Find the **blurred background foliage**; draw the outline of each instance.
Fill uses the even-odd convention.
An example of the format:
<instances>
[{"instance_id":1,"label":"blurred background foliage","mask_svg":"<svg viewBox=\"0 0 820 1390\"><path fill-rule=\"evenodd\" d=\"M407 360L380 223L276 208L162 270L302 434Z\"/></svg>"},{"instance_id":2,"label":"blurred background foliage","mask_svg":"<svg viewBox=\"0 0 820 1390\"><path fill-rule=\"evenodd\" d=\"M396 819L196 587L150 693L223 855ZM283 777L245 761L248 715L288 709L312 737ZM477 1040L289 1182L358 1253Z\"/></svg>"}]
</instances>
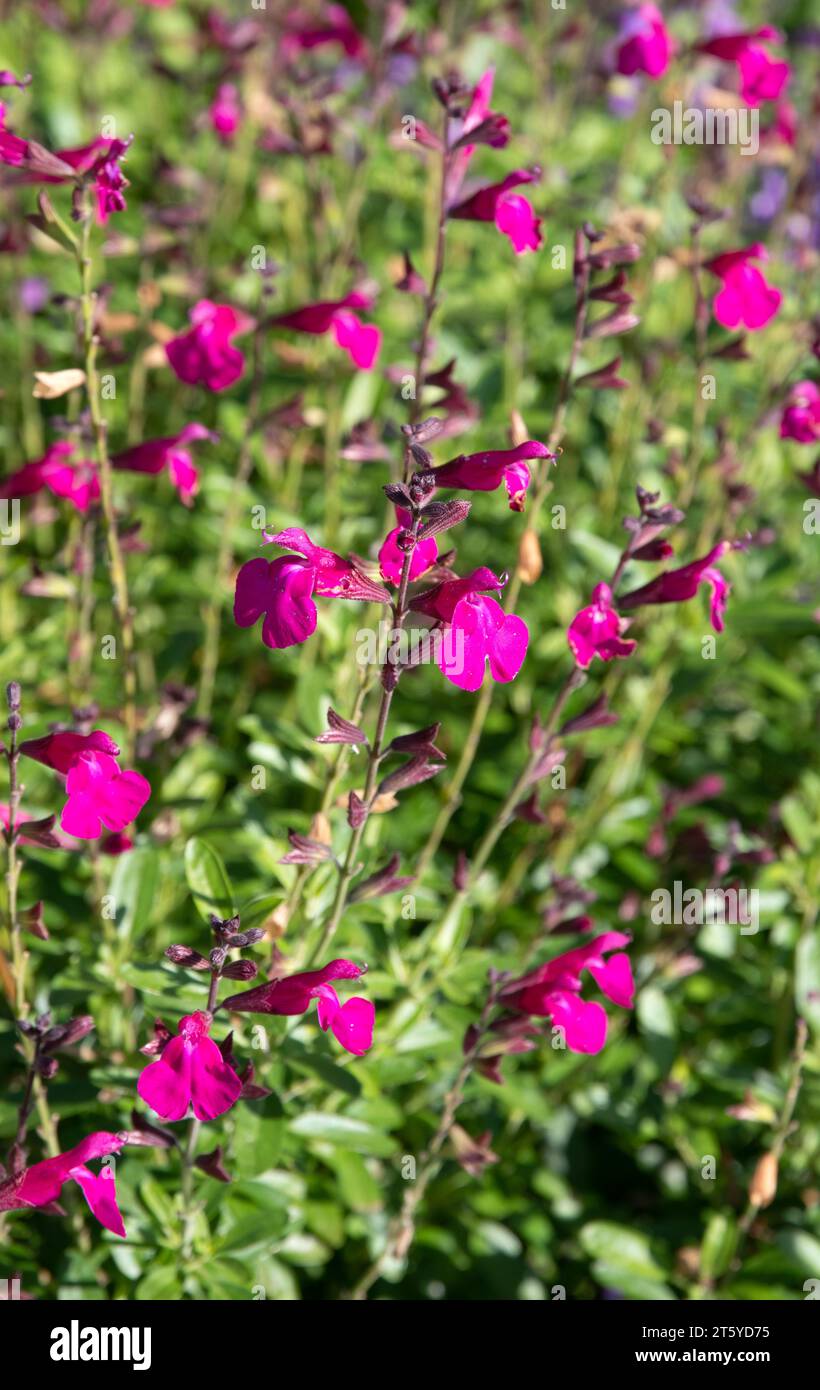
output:
<instances>
[{"instance_id":1,"label":"blurred background foliage","mask_svg":"<svg viewBox=\"0 0 820 1390\"><path fill-rule=\"evenodd\" d=\"M340 1298L380 1246L403 1192L402 1161L429 1143L492 966L513 970L573 943L544 931L557 873L583 885L597 929L631 929L639 996L634 1014L611 1010L608 1045L593 1058L542 1048L506 1062L503 1087L473 1076L458 1119L472 1135L488 1129L498 1161L475 1179L448 1157L427 1193L410 1257L391 1265L374 1292L392 1298L647 1298L799 1299L820 1269L818 1153L820 985L820 772L816 760L818 537L803 530L809 448L778 439L779 409L792 382L810 373L817 241L806 240L813 167L809 4L737 6L742 29L774 20L785 29L801 126L797 147L748 159L731 150L657 147L649 138L649 112L691 90L691 53L622 116L599 65L612 8L411 4L405 17L423 52L395 84L354 69L328 94L292 79L267 41L226 73L226 53L201 42L203 4L97 6L130 16L121 33L67 2L5 6L0 57L35 80L6 98L14 129L53 149L90 140L108 115L130 134L128 210L96 236L95 282L106 289L101 365L117 382L106 412L112 450L201 420L221 436L198 449L202 489L188 512L163 477L116 476L121 527L140 526L127 566L136 622L144 771L154 786L133 851L114 860L25 849L22 901L44 900L50 940L29 940L38 1009L94 1013L98 1028L48 1088L64 1147L89 1129L126 1127L153 1017L172 1020L204 1003L201 981L161 960L171 941L203 948L214 893L290 955L330 910L335 870L320 866L287 925L281 912L298 870L280 864L290 827L308 833L337 754L314 745L329 705L349 715L360 676L354 658L363 609L322 602L312 642L275 655L233 624L214 577L226 525L236 564L258 552L250 508L263 505L268 529L300 524L319 543L373 557L384 533L387 464L340 457L353 425L371 419L395 461L407 405L386 369L411 369L420 305L395 289L404 250L428 274L437 212L435 163L399 141L402 115L437 121L429 80L454 64L472 81L496 64L494 107L511 118L511 146L475 156L482 176L537 162L544 170L533 200L544 221L544 250L518 259L491 225L451 222L434 364L456 358L455 375L480 413L468 433L435 446L436 459L508 443L511 410L521 412L531 438L547 439L573 332L572 240L583 221L642 247L628 280L642 323L617 343L585 343L578 369L588 372L622 351L627 391L577 393L540 533L544 573L517 604L532 633L528 659L517 682L497 690L459 810L406 918L400 894L349 906L332 952L369 962L365 991L378 1005L374 1051L353 1061L307 1019L267 1023L268 1051L243 1023L234 1042L273 1093L216 1123L233 1184L199 1176L195 1257L180 1260L177 1159L166 1151L125 1149L116 1166L128 1242L90 1231L76 1206L67 1221L35 1212L6 1221L4 1260L39 1297ZM686 521L672 536L682 563L723 535L756 540L724 563L733 588L715 659L703 660L706 599L637 615L638 653L618 669L594 668L571 713L605 689L621 722L569 742L567 788L546 798L546 824L512 824L465 910L470 942L418 976L450 901L456 853L470 853L508 791L535 714L545 715L570 666L564 628L617 559L637 484L678 502L699 448L702 459ZM162 327L179 332L198 296L259 310L258 246L274 266L275 313L375 280L384 343L378 371L355 374L324 341L272 333L264 340L262 410L302 395L303 424L254 436L250 480L237 489L234 472L247 421L250 374L218 397L181 384L162 362ZM117 733L121 672L95 648L91 682L80 690L70 645L80 596L72 562L82 522L62 503L27 500L21 544L0 551L1 675L21 681L28 737L93 700L101 726ZM2 254L0 438L5 472L38 456L79 402L32 400L31 373L76 364L73 261L24 224L36 190L5 187L3 220L23 241L19 254ZM705 255L763 239L785 306L766 330L747 339L747 360L711 359L718 384L699 443L693 437L695 387L690 195L726 213L704 231ZM736 865L732 873L761 892L761 929L655 927L648 911L656 887L704 886L728 838L773 850L770 864ZM394 704L394 733L442 720L439 742L453 765L465 742L476 701L426 666L404 677ZM471 520L455 534L459 566L513 571L526 517L509 512L500 494L476 494ZM787 1135L777 1195L739 1242L751 1177L778 1130L799 1014L811 1025L794 1130ZM399 850L410 874L444 794L446 772L370 822L367 867ZM210 721L161 733L167 683L197 690L205 613L216 602L224 620ZM307 158L260 149L260 129L321 117L330 123L332 151ZM8 1011L0 1028L0 1132L12 1136L22 1080ZM225 75L239 84L247 116L234 144L221 145L204 117ZM671 818L663 855L646 852L667 796L716 773L723 791ZM756 221L749 204L765 167L780 162L789 194L772 222ZM59 790L47 770L28 764L24 809L54 811ZM115 631L100 534L92 620L96 638ZM682 47L701 35L705 6L664 6ZM380 7L349 6L361 29L378 39ZM20 281L47 281L44 307L27 312ZM104 931L94 909L95 880L117 905ZM344 810L328 808L337 852L347 844ZM363 783L354 757L338 794ZM727 339L712 319L709 350ZM307 68L333 68L321 51Z\"/></svg>"}]
</instances>

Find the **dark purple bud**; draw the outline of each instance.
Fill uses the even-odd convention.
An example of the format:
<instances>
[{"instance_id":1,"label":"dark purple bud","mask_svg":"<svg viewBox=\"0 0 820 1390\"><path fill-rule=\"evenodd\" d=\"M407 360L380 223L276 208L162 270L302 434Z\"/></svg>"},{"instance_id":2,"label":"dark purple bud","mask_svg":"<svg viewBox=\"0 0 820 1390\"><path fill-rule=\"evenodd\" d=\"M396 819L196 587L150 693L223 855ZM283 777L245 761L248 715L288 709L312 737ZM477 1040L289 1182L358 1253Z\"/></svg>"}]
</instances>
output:
<instances>
[{"instance_id":1,"label":"dark purple bud","mask_svg":"<svg viewBox=\"0 0 820 1390\"><path fill-rule=\"evenodd\" d=\"M209 955L209 960L212 971L216 972L220 972L225 962L227 955L227 950L225 946L219 946L212 949Z\"/></svg>"},{"instance_id":2,"label":"dark purple bud","mask_svg":"<svg viewBox=\"0 0 820 1390\"><path fill-rule=\"evenodd\" d=\"M383 779L379 785L378 790L379 794L395 793L426 781L438 774L443 768L444 764L440 763L432 764L428 762L425 754L419 754Z\"/></svg>"},{"instance_id":3,"label":"dark purple bud","mask_svg":"<svg viewBox=\"0 0 820 1390\"><path fill-rule=\"evenodd\" d=\"M43 905L42 901L38 901L33 906L23 910L20 914L20 922L23 928L38 939L43 940L49 939L49 934L44 920Z\"/></svg>"},{"instance_id":4,"label":"dark purple bud","mask_svg":"<svg viewBox=\"0 0 820 1390\"><path fill-rule=\"evenodd\" d=\"M356 725L344 719L330 707L327 714L328 731L317 736L314 741L320 744L346 744L363 747L368 747L368 739L364 732Z\"/></svg>"},{"instance_id":5,"label":"dark purple bud","mask_svg":"<svg viewBox=\"0 0 820 1390\"><path fill-rule=\"evenodd\" d=\"M56 817L52 815L35 822L25 822L21 830L27 840L47 848L63 848L57 836L53 834L53 827L55 823Z\"/></svg>"},{"instance_id":6,"label":"dark purple bud","mask_svg":"<svg viewBox=\"0 0 820 1390\"><path fill-rule=\"evenodd\" d=\"M46 1054L71 1045L79 1041L94 1029L96 1023L91 1015L84 1015L72 1019L65 1023L50 1028L43 1036L41 1043L41 1053Z\"/></svg>"},{"instance_id":7,"label":"dark purple bud","mask_svg":"<svg viewBox=\"0 0 820 1390\"><path fill-rule=\"evenodd\" d=\"M165 950L164 955L175 964L195 970L206 970L210 968L208 960L196 950L183 945L176 944L170 946Z\"/></svg>"},{"instance_id":8,"label":"dark purple bud","mask_svg":"<svg viewBox=\"0 0 820 1390\"><path fill-rule=\"evenodd\" d=\"M538 793L534 790L527 799L519 803L515 808L514 815L519 819L532 824L543 824L548 821L548 817L538 804Z\"/></svg>"},{"instance_id":9,"label":"dark purple bud","mask_svg":"<svg viewBox=\"0 0 820 1390\"><path fill-rule=\"evenodd\" d=\"M387 752L393 751L414 754L422 754L429 758L435 758L445 762L445 756L435 745L435 741L441 727L438 722L409 734L398 736L393 739L388 747Z\"/></svg>"},{"instance_id":10,"label":"dark purple bud","mask_svg":"<svg viewBox=\"0 0 820 1390\"><path fill-rule=\"evenodd\" d=\"M291 851L279 861L284 864L315 864L332 858L332 848L325 843L297 833L293 831L288 831L288 840L292 847Z\"/></svg>"},{"instance_id":11,"label":"dark purple bud","mask_svg":"<svg viewBox=\"0 0 820 1390\"><path fill-rule=\"evenodd\" d=\"M383 490L390 501L397 505L411 508L413 504L412 499L408 490L402 483L390 483L383 486Z\"/></svg>"},{"instance_id":12,"label":"dark purple bud","mask_svg":"<svg viewBox=\"0 0 820 1390\"><path fill-rule=\"evenodd\" d=\"M529 785L536 783L552 773L554 769L563 763L566 755L565 750L558 748L547 748L533 766L527 779Z\"/></svg>"},{"instance_id":13,"label":"dark purple bud","mask_svg":"<svg viewBox=\"0 0 820 1390\"><path fill-rule=\"evenodd\" d=\"M355 885L350 895L350 902L356 902L399 891L413 882L413 876L398 876L397 871L400 864L400 856L395 853L383 867L367 878Z\"/></svg>"},{"instance_id":14,"label":"dark purple bud","mask_svg":"<svg viewBox=\"0 0 820 1390\"><path fill-rule=\"evenodd\" d=\"M455 891L460 893L466 890L469 882L469 861L464 851L459 851L456 857L453 872L452 880Z\"/></svg>"},{"instance_id":15,"label":"dark purple bud","mask_svg":"<svg viewBox=\"0 0 820 1390\"><path fill-rule=\"evenodd\" d=\"M416 465L422 476L426 476L432 468L432 457L418 440L410 440L407 447ZM411 498L416 498L418 493L418 486L412 478L409 487Z\"/></svg>"},{"instance_id":16,"label":"dark purple bud","mask_svg":"<svg viewBox=\"0 0 820 1390\"><path fill-rule=\"evenodd\" d=\"M161 1019L158 1018L154 1020L154 1036L152 1040L139 1049L142 1054L149 1056L154 1056L159 1055L170 1040L173 1035Z\"/></svg>"},{"instance_id":17,"label":"dark purple bud","mask_svg":"<svg viewBox=\"0 0 820 1390\"><path fill-rule=\"evenodd\" d=\"M20 684L16 681L11 681L6 686L6 698L9 711L13 713L19 711L21 700L21 689Z\"/></svg>"},{"instance_id":18,"label":"dark purple bud","mask_svg":"<svg viewBox=\"0 0 820 1390\"><path fill-rule=\"evenodd\" d=\"M59 1064L56 1058L52 1057L42 1057L38 1060L37 1067L40 1076L46 1081L52 1079L59 1069Z\"/></svg>"},{"instance_id":19,"label":"dark purple bud","mask_svg":"<svg viewBox=\"0 0 820 1390\"><path fill-rule=\"evenodd\" d=\"M613 312L587 326L584 336L590 340L597 340L605 337L622 334L629 331L638 325L640 321L639 317L620 308L616 308Z\"/></svg>"},{"instance_id":20,"label":"dark purple bud","mask_svg":"<svg viewBox=\"0 0 820 1390\"><path fill-rule=\"evenodd\" d=\"M632 551L630 558L636 560L646 562L655 562L670 557L674 552L673 546L667 541L661 538L656 538Z\"/></svg>"},{"instance_id":21,"label":"dark purple bud","mask_svg":"<svg viewBox=\"0 0 820 1390\"><path fill-rule=\"evenodd\" d=\"M711 354L712 357L727 360L749 360L751 355L746 348L746 339L744 335L740 335L739 337L732 339Z\"/></svg>"},{"instance_id":22,"label":"dark purple bud","mask_svg":"<svg viewBox=\"0 0 820 1390\"><path fill-rule=\"evenodd\" d=\"M431 416L416 424L406 424L401 427L402 433L419 444L424 444L435 438L441 433L444 423L439 417Z\"/></svg>"},{"instance_id":23,"label":"dark purple bud","mask_svg":"<svg viewBox=\"0 0 820 1390\"><path fill-rule=\"evenodd\" d=\"M641 252L639 245L635 243L628 243L602 249L596 252L591 252L588 258L589 265L592 270L608 270L618 265L632 263L639 259Z\"/></svg>"},{"instance_id":24,"label":"dark purple bud","mask_svg":"<svg viewBox=\"0 0 820 1390\"><path fill-rule=\"evenodd\" d=\"M418 534L418 539L423 540L452 528L466 519L470 512L472 505L468 500L454 500L444 503L431 502L425 509L423 523Z\"/></svg>"},{"instance_id":25,"label":"dark purple bud","mask_svg":"<svg viewBox=\"0 0 820 1390\"><path fill-rule=\"evenodd\" d=\"M628 387L629 383L617 374L623 357L619 355L600 368L576 378L572 384L577 387L581 386L592 389L624 389Z\"/></svg>"},{"instance_id":26,"label":"dark purple bud","mask_svg":"<svg viewBox=\"0 0 820 1390\"><path fill-rule=\"evenodd\" d=\"M348 812L347 817L349 826L353 829L357 829L363 824L367 817L368 813L368 808L365 802L353 791L351 791L348 800Z\"/></svg>"},{"instance_id":27,"label":"dark purple bud","mask_svg":"<svg viewBox=\"0 0 820 1390\"><path fill-rule=\"evenodd\" d=\"M426 468L422 471L415 473L410 480L409 489L410 498L413 505L420 506L428 500L435 490L437 481L435 473Z\"/></svg>"},{"instance_id":28,"label":"dark purple bud","mask_svg":"<svg viewBox=\"0 0 820 1390\"><path fill-rule=\"evenodd\" d=\"M222 1145L215 1148L211 1153L199 1156L194 1160L195 1166L208 1175L222 1182L228 1183L232 1181L231 1177L224 1167L222 1162L223 1156Z\"/></svg>"},{"instance_id":29,"label":"dark purple bud","mask_svg":"<svg viewBox=\"0 0 820 1390\"><path fill-rule=\"evenodd\" d=\"M258 974L258 966L253 962L249 960L238 960L225 965L222 971L222 977L246 982L252 980Z\"/></svg>"},{"instance_id":30,"label":"dark purple bud","mask_svg":"<svg viewBox=\"0 0 820 1390\"><path fill-rule=\"evenodd\" d=\"M619 723L619 715L609 710L607 694L602 694L582 713L566 721L560 729L559 736L564 736L614 724Z\"/></svg>"},{"instance_id":31,"label":"dark purple bud","mask_svg":"<svg viewBox=\"0 0 820 1390\"><path fill-rule=\"evenodd\" d=\"M144 1147L173 1148L177 1146L177 1139L172 1131L150 1120L134 1108L131 1113L132 1131L127 1132L126 1144Z\"/></svg>"},{"instance_id":32,"label":"dark purple bud","mask_svg":"<svg viewBox=\"0 0 820 1390\"><path fill-rule=\"evenodd\" d=\"M264 1099L273 1093L270 1089L254 1082L255 1070L252 1062L248 1061L240 1075L242 1086L239 1099L256 1100Z\"/></svg>"},{"instance_id":33,"label":"dark purple bud","mask_svg":"<svg viewBox=\"0 0 820 1390\"><path fill-rule=\"evenodd\" d=\"M502 114L491 112L482 122L460 136L458 140L451 145L451 150L456 150L478 144L490 146L494 148L503 148L509 142L510 134L510 127L508 118Z\"/></svg>"},{"instance_id":34,"label":"dark purple bud","mask_svg":"<svg viewBox=\"0 0 820 1390\"><path fill-rule=\"evenodd\" d=\"M427 286L422 276L418 274L408 253L404 251L404 273L402 277L396 284L396 289L403 293L417 294L423 296L427 294Z\"/></svg>"}]
</instances>

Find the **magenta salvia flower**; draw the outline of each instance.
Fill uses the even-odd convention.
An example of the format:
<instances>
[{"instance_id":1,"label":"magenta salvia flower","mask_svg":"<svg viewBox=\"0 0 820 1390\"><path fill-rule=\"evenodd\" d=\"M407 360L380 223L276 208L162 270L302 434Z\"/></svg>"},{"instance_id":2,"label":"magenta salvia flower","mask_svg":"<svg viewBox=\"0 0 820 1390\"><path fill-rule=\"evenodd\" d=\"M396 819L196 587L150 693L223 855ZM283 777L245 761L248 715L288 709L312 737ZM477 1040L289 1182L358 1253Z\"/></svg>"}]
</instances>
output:
<instances>
[{"instance_id":1,"label":"magenta salvia flower","mask_svg":"<svg viewBox=\"0 0 820 1390\"><path fill-rule=\"evenodd\" d=\"M761 271L749 263L753 260L767 261L768 257L765 247L758 242L743 249L722 254L704 263L705 267L721 279L723 284L712 305L717 321L728 329L735 329L740 325L751 331L764 327L779 310L783 297L780 291L767 283Z\"/></svg>"},{"instance_id":2,"label":"magenta salvia flower","mask_svg":"<svg viewBox=\"0 0 820 1390\"><path fill-rule=\"evenodd\" d=\"M398 586L401 580L406 552L400 548L398 541L400 536L408 534L412 528L412 518L409 512L401 508L397 508L398 525L388 533L379 551L378 556L382 578L387 582ZM413 549L409 572L409 581L412 582L423 574L436 562L438 555L438 547L435 535L418 542Z\"/></svg>"},{"instance_id":3,"label":"magenta salvia flower","mask_svg":"<svg viewBox=\"0 0 820 1390\"><path fill-rule=\"evenodd\" d=\"M792 388L783 411L780 423L780 437L794 440L798 442L811 444L820 439L820 388L810 379L798 383Z\"/></svg>"},{"instance_id":4,"label":"magenta salvia flower","mask_svg":"<svg viewBox=\"0 0 820 1390\"><path fill-rule=\"evenodd\" d=\"M214 392L226 390L242 375L245 363L244 354L230 342L233 337L247 330L248 320L228 305L220 305L208 300L199 300L190 312L191 327L189 331L170 340L166 345L167 358L177 376L187 384L200 385Z\"/></svg>"},{"instance_id":5,"label":"magenta salvia flower","mask_svg":"<svg viewBox=\"0 0 820 1390\"><path fill-rule=\"evenodd\" d=\"M240 125L242 117L242 110L236 86L230 82L219 85L216 96L209 109L209 119L213 129L223 143L231 143Z\"/></svg>"},{"instance_id":6,"label":"magenta salvia flower","mask_svg":"<svg viewBox=\"0 0 820 1390\"><path fill-rule=\"evenodd\" d=\"M668 570L640 588L631 592L619 599L619 607L629 610L648 604L661 604L690 600L703 582L711 588L710 616L713 629L719 633L723 631L725 607L730 589L729 583L716 567L716 563L731 547L729 541L721 541L704 557L678 569Z\"/></svg>"},{"instance_id":7,"label":"magenta salvia flower","mask_svg":"<svg viewBox=\"0 0 820 1390\"><path fill-rule=\"evenodd\" d=\"M32 147L28 141L19 139L3 128L0 132L0 161L28 170L28 179L38 182L61 184L77 179L93 180L97 219L104 226L112 213L122 211L127 207L123 191L130 185L120 169L120 162L130 146L131 139L125 140L98 137L87 145L57 151L53 154ZM0 112L0 127L4 126Z\"/></svg>"},{"instance_id":8,"label":"magenta salvia flower","mask_svg":"<svg viewBox=\"0 0 820 1390\"><path fill-rule=\"evenodd\" d=\"M654 79L661 77L667 70L673 50L673 45L659 10L654 4L642 4L627 12L622 18L616 49L618 73L631 76L640 71Z\"/></svg>"},{"instance_id":9,"label":"magenta salvia flower","mask_svg":"<svg viewBox=\"0 0 820 1390\"><path fill-rule=\"evenodd\" d=\"M136 818L150 797L151 789L147 779L133 770L121 771L116 760L120 751L115 742L102 731L96 730L86 736L65 730L21 743L20 752L50 767L65 777L68 799L61 813L60 826L66 833L81 839L96 839L101 835L103 826L109 831L120 832Z\"/></svg>"},{"instance_id":10,"label":"magenta salvia flower","mask_svg":"<svg viewBox=\"0 0 820 1390\"><path fill-rule=\"evenodd\" d=\"M486 141L494 148L503 148L509 142L509 123L506 118L490 111L490 104L494 81L494 68L490 68L482 76L473 91L469 107L461 123L453 121L450 128L450 144L461 140L472 131L485 124L492 115L494 119L491 132ZM455 202L476 147L469 143L455 150L451 158L446 189L446 198L449 205Z\"/></svg>"},{"instance_id":11,"label":"magenta salvia flower","mask_svg":"<svg viewBox=\"0 0 820 1390\"><path fill-rule=\"evenodd\" d=\"M348 960L337 958L318 970L303 972L272 981L232 996L225 1000L221 1006L233 1012L248 1012L289 1016L306 1013L315 997L318 1005L318 1020L323 1032L330 1028L339 1043L353 1055L362 1056L372 1045L375 1011L373 1003L362 997L352 997L342 1004L329 981L343 979L357 979L364 973L363 968Z\"/></svg>"},{"instance_id":12,"label":"magenta salvia flower","mask_svg":"<svg viewBox=\"0 0 820 1390\"><path fill-rule=\"evenodd\" d=\"M317 302L272 318L268 321L273 325L312 335L323 335L331 331L338 346L347 353L353 365L363 370L370 370L374 365L380 351L381 331L374 325L366 324L352 311L356 308L372 309L372 297L362 291L353 291L342 300Z\"/></svg>"},{"instance_id":13,"label":"magenta salvia flower","mask_svg":"<svg viewBox=\"0 0 820 1390\"><path fill-rule=\"evenodd\" d=\"M329 3L319 7L318 12L294 8L285 15L281 50L290 61L301 52L333 44L339 44L347 56L356 59L364 57L367 52L367 42L356 28L350 15L342 4Z\"/></svg>"},{"instance_id":14,"label":"magenta salvia flower","mask_svg":"<svg viewBox=\"0 0 820 1390\"><path fill-rule=\"evenodd\" d=\"M741 96L749 106L756 107L764 101L778 99L788 83L791 73L789 63L772 58L758 40L782 41L782 33L770 26L763 26L754 31L720 35L697 45L697 50L725 61L734 61L738 68Z\"/></svg>"},{"instance_id":15,"label":"magenta salvia flower","mask_svg":"<svg viewBox=\"0 0 820 1390\"><path fill-rule=\"evenodd\" d=\"M508 495L510 508L515 511L522 511L531 478L525 460L536 458L555 458L554 454L541 442L530 440L510 449L459 456L431 471L437 486L457 488L473 491L488 491L497 489L503 482Z\"/></svg>"},{"instance_id":16,"label":"magenta salvia flower","mask_svg":"<svg viewBox=\"0 0 820 1390\"><path fill-rule=\"evenodd\" d=\"M192 422L175 435L144 442L113 456L110 461L115 469L156 474L167 468L170 477L184 504L190 506L198 488L198 472L185 445L192 442L205 439L216 442L219 437L200 423Z\"/></svg>"},{"instance_id":17,"label":"magenta salvia flower","mask_svg":"<svg viewBox=\"0 0 820 1390\"><path fill-rule=\"evenodd\" d=\"M258 556L241 567L237 576L234 605L234 619L240 627L251 627L264 615L262 636L264 644L273 649L281 649L304 642L315 630L318 615L312 594L352 600L388 602L386 591L363 575L354 564L331 551L316 546L300 528L289 528L275 535L264 534L266 541L280 545L297 553L270 561Z\"/></svg>"},{"instance_id":18,"label":"magenta salvia flower","mask_svg":"<svg viewBox=\"0 0 820 1390\"><path fill-rule=\"evenodd\" d=\"M141 1072L137 1087L138 1095L162 1118L172 1121L183 1119L192 1105L195 1118L201 1121L211 1120L231 1109L240 1095L242 1083L236 1072L225 1060L218 1046L209 1036L212 1017L208 1012L199 1011L180 1019L179 1034L166 1042L158 1058Z\"/></svg>"},{"instance_id":19,"label":"magenta salvia flower","mask_svg":"<svg viewBox=\"0 0 820 1390\"><path fill-rule=\"evenodd\" d=\"M0 498L20 498L47 489L56 496L70 501L79 512L84 513L100 496L99 481L95 464L87 459L73 460L74 445L65 440L51 445L43 457L28 463L0 483Z\"/></svg>"},{"instance_id":20,"label":"magenta salvia flower","mask_svg":"<svg viewBox=\"0 0 820 1390\"><path fill-rule=\"evenodd\" d=\"M449 640L442 642L437 663L447 679L464 690L475 691L482 685L488 662L492 678L501 684L512 681L520 670L527 652L529 633L525 622L515 614L505 614L499 603L481 591L503 589L504 581L487 568L479 568L463 579L446 580L411 601L410 608L436 619L446 631Z\"/></svg>"},{"instance_id":21,"label":"magenta salvia flower","mask_svg":"<svg viewBox=\"0 0 820 1390\"><path fill-rule=\"evenodd\" d=\"M581 999L581 972L587 969L606 997L621 1007L632 1008L634 1000L634 983L629 958L620 948L630 944L630 935L614 931L603 933L588 943L563 954L503 987L498 1001L510 1009L526 1015L551 1018L554 1024L562 1027L568 1049L583 1053L599 1053L605 1044L607 1031L607 1016L602 1004Z\"/></svg>"},{"instance_id":22,"label":"magenta salvia flower","mask_svg":"<svg viewBox=\"0 0 820 1390\"><path fill-rule=\"evenodd\" d=\"M542 244L541 223L528 199L510 191L522 185L537 182L540 177L540 169L520 169L512 172L499 182L481 188L448 210L448 216L456 219L495 222L498 230L508 237L517 255L539 249Z\"/></svg>"},{"instance_id":23,"label":"magenta salvia flower","mask_svg":"<svg viewBox=\"0 0 820 1390\"><path fill-rule=\"evenodd\" d=\"M619 617L613 606L613 595L608 583L599 583L593 591L591 604L578 612L567 630L568 641L578 666L586 670L596 656L605 661L628 657L634 650L637 644L634 640L624 640L621 635L628 626L627 621Z\"/></svg>"},{"instance_id":24,"label":"magenta salvia flower","mask_svg":"<svg viewBox=\"0 0 820 1390\"><path fill-rule=\"evenodd\" d=\"M79 1185L92 1213L101 1225L116 1235L124 1238L126 1234L117 1202L115 1177L112 1169L105 1167L96 1175L86 1166L89 1160L106 1156L119 1150L125 1141L125 1136L104 1132L95 1132L66 1152L32 1165L4 1182L0 1182L0 1211L48 1206L57 1201L64 1183L72 1179Z\"/></svg>"},{"instance_id":25,"label":"magenta salvia flower","mask_svg":"<svg viewBox=\"0 0 820 1390\"><path fill-rule=\"evenodd\" d=\"M67 775L79 756L84 753L100 753L115 757L119 756L120 750L115 741L102 730L95 730L88 734L81 734L67 730L48 734L39 738L23 741L20 745L20 753L40 762L63 776Z\"/></svg>"}]
</instances>

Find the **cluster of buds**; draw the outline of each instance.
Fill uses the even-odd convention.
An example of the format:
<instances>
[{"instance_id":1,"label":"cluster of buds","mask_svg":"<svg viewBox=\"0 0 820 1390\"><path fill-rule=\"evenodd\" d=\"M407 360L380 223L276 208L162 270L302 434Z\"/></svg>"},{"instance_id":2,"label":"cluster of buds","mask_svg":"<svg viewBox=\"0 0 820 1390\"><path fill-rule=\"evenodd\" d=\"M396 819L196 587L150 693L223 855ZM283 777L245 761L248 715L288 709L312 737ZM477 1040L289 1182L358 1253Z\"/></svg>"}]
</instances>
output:
<instances>
[{"instance_id":1,"label":"cluster of buds","mask_svg":"<svg viewBox=\"0 0 820 1390\"><path fill-rule=\"evenodd\" d=\"M247 982L253 979L258 972L258 966L250 960L228 960L231 951L240 951L258 942L264 935L264 930L257 928L246 931L240 931L240 919L238 915L224 920L212 914L210 922L216 942L207 957L190 947L182 945L171 945L164 952L165 956L175 964L188 969L210 972L214 981L223 978Z\"/></svg>"},{"instance_id":2,"label":"cluster of buds","mask_svg":"<svg viewBox=\"0 0 820 1390\"><path fill-rule=\"evenodd\" d=\"M605 235L586 222L576 236L574 252L573 274L578 304L588 301L601 302L612 306L609 312L591 321L585 320L583 336L587 340L597 340L621 335L635 328L641 322L632 309L634 298L629 292L624 266L634 263L640 256L640 246L635 242L600 246ZM575 379L573 385L603 390L624 389L629 383L618 375L622 358L618 355L603 366ZM601 273L610 277L595 282Z\"/></svg>"},{"instance_id":3,"label":"cluster of buds","mask_svg":"<svg viewBox=\"0 0 820 1390\"><path fill-rule=\"evenodd\" d=\"M78 1016L62 1024L52 1024L52 1012L48 1011L31 1020L17 1019L17 1026L24 1035L33 1041L35 1050L34 1065L37 1074L45 1081L51 1080L58 1071L58 1060L55 1054L80 1041L95 1027L94 1019L89 1015Z\"/></svg>"}]
</instances>

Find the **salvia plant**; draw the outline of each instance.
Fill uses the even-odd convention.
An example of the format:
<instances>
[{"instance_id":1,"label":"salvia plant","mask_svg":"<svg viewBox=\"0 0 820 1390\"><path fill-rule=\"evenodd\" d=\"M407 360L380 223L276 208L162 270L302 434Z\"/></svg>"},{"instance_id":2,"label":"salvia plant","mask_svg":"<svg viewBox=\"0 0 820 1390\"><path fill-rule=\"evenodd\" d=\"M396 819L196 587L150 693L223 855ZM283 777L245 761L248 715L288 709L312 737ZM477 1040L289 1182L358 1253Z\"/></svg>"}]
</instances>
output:
<instances>
[{"instance_id":1,"label":"salvia plant","mask_svg":"<svg viewBox=\"0 0 820 1390\"><path fill-rule=\"evenodd\" d=\"M820 789L816 750L820 399L810 288L817 269L820 190L805 7L699 3L600 5L210 4L205 0L33 0L0 8L2 365L2 601L5 908L2 942L1 1273L36 1298L805 1298L820 1280L818 1137Z\"/></svg>"}]
</instances>

